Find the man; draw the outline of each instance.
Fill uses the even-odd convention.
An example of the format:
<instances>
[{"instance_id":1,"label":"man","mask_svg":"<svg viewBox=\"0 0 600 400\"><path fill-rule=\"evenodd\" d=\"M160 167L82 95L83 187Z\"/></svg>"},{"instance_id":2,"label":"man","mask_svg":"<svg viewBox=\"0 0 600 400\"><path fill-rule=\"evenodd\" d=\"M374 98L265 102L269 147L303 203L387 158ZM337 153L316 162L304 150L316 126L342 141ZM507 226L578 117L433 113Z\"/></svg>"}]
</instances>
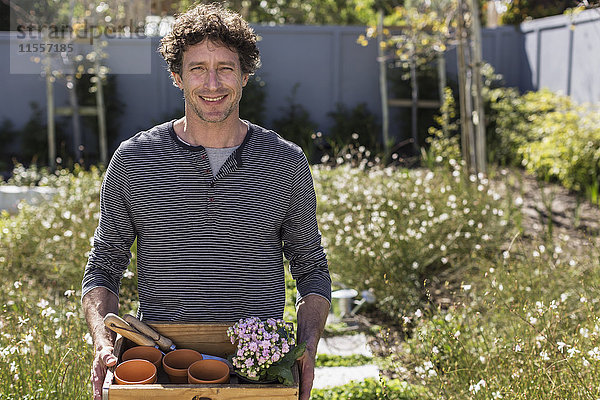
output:
<instances>
[{"instance_id":1,"label":"man","mask_svg":"<svg viewBox=\"0 0 600 400\"><path fill-rule=\"evenodd\" d=\"M260 63L255 34L241 17L217 5L199 5L177 18L171 33L162 39L160 50L168 65L175 85L184 92L185 116L179 120L167 122L140 133L122 143L110 162L101 190L101 216L84 276L82 303L95 348L92 377L95 398L100 398L102 381L107 369L118 361L112 353L114 337L103 325L103 317L109 312L117 313L120 280L131 256L130 248L137 237L139 316L148 321L177 321L234 322L243 317L282 318L285 299L283 253L290 261L290 268L298 289L298 342L307 342L307 351L299 360L301 373L300 399L308 400L312 385L316 347L324 326L330 303L331 282L316 220L316 200L308 163L300 148L272 132L239 118L239 104L243 88Z\"/></svg>"}]
</instances>

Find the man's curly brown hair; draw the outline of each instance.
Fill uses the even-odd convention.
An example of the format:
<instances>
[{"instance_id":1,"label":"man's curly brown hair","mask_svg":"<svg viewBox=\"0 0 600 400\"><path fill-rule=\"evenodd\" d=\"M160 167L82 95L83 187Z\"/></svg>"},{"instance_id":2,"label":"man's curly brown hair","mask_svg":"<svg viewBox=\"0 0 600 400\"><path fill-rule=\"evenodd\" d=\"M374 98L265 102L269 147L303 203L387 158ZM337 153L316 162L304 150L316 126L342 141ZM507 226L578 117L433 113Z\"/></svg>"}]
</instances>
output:
<instances>
[{"instance_id":1,"label":"man's curly brown hair","mask_svg":"<svg viewBox=\"0 0 600 400\"><path fill-rule=\"evenodd\" d=\"M200 43L206 39L222 44L238 54L242 72L252 74L259 68L260 64L259 50L256 44L257 36L249 25L240 15L225 8L218 3L200 4L180 15L176 19L171 32L161 39L161 44L158 50L168 64L169 71L181 75L183 54L190 46Z\"/></svg>"}]
</instances>

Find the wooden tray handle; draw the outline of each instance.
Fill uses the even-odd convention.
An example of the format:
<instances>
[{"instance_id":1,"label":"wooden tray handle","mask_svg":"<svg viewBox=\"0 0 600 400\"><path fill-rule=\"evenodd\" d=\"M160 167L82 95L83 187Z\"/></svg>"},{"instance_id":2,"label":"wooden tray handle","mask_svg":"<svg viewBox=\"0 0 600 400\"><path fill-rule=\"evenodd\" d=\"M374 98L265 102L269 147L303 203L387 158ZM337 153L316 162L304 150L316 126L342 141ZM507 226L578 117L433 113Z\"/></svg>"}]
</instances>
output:
<instances>
[{"instance_id":1,"label":"wooden tray handle","mask_svg":"<svg viewBox=\"0 0 600 400\"><path fill-rule=\"evenodd\" d=\"M108 313L104 319L104 324L110 329L116 332L129 339L135 343L139 345L150 346L155 346L155 342L149 337L141 333L136 329L130 325L120 317L112 313Z\"/></svg>"},{"instance_id":2,"label":"wooden tray handle","mask_svg":"<svg viewBox=\"0 0 600 400\"><path fill-rule=\"evenodd\" d=\"M161 335L143 322L138 319L134 316L130 314L125 314L123 317L124 320L140 332L149 337L159 346L162 351L166 352L174 350L175 346L171 339L168 338Z\"/></svg>"}]
</instances>

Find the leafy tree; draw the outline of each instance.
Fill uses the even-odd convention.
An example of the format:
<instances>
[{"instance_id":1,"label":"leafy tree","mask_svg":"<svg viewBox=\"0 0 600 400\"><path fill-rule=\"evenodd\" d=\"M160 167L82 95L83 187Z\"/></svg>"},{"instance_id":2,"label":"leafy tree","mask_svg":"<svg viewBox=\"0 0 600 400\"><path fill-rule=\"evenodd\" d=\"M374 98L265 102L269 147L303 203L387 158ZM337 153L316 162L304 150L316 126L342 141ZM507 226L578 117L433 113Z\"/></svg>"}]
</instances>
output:
<instances>
[{"instance_id":1,"label":"leafy tree","mask_svg":"<svg viewBox=\"0 0 600 400\"><path fill-rule=\"evenodd\" d=\"M384 17L383 25L393 29L383 28L383 40L381 44L385 51L387 59L394 62L397 66L409 69L412 92L411 96L412 100L411 118L412 124L411 134L415 152L418 152L417 113L418 92L417 69L430 62L435 56L446 50L446 43L449 38L456 6L454 0L440 0L427 2L407 0L403 6L394 7L392 13ZM379 33L376 27L370 26L367 30L366 35L359 36L358 42L363 45L367 45L369 39L375 39Z\"/></svg>"},{"instance_id":2,"label":"leafy tree","mask_svg":"<svg viewBox=\"0 0 600 400\"><path fill-rule=\"evenodd\" d=\"M505 24L519 24L528 19L542 18L544 17L561 14L569 8L576 7L580 2L577 0L512 0L508 5L507 11L502 16L502 22Z\"/></svg>"},{"instance_id":3,"label":"leafy tree","mask_svg":"<svg viewBox=\"0 0 600 400\"><path fill-rule=\"evenodd\" d=\"M393 4L399 5L401 1L395 0L388 1L376 0L265 0L259 1L232 0L223 2L226 6L238 12L251 23L264 24L309 24L352 25L363 25L374 23L376 10L382 6L389 8ZM183 12L197 2L190 0L182 0L177 3L174 12ZM208 3L213 1L207 0L201 2Z\"/></svg>"}]
</instances>

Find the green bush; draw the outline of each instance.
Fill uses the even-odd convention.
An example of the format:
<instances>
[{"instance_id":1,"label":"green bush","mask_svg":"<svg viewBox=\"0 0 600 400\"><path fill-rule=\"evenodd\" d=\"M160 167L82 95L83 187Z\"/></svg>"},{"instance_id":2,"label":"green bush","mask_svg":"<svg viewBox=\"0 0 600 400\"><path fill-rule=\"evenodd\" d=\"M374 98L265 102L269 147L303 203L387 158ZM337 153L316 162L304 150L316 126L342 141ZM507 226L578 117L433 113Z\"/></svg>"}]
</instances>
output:
<instances>
[{"instance_id":1,"label":"green bush","mask_svg":"<svg viewBox=\"0 0 600 400\"><path fill-rule=\"evenodd\" d=\"M397 319L408 309L421 306L427 300L425 282L443 285L445 281L454 282L466 270L477 267L476 258L495 253L504 239L511 213L502 206L485 179L478 183L475 176L465 176L455 161L453 171L442 169L434 171L374 167L368 170L343 165L335 168L313 167L316 191L319 195L318 217L324 246L327 250L333 279L358 290L373 288L380 309Z\"/></svg>"},{"instance_id":2,"label":"green bush","mask_svg":"<svg viewBox=\"0 0 600 400\"><path fill-rule=\"evenodd\" d=\"M323 367L346 366L359 366L369 364L374 362L373 357L362 355L364 354L355 354L347 356L342 356L329 354L325 354L319 353L316 358L316 367Z\"/></svg>"},{"instance_id":3,"label":"green bush","mask_svg":"<svg viewBox=\"0 0 600 400\"><path fill-rule=\"evenodd\" d=\"M336 387L325 389L313 389L311 393L311 400L345 400L349 399L362 400L377 400L381 399L394 400L415 400L420 398L420 389L407 384L396 379L390 380L383 379L379 381L372 378L368 378L360 382L352 382L348 384Z\"/></svg>"},{"instance_id":4,"label":"green bush","mask_svg":"<svg viewBox=\"0 0 600 400\"><path fill-rule=\"evenodd\" d=\"M262 126L265 122L265 118L266 82L259 76L253 75L250 76L247 84L243 91L243 95L240 102L240 117L251 122Z\"/></svg>"},{"instance_id":5,"label":"green bush","mask_svg":"<svg viewBox=\"0 0 600 400\"><path fill-rule=\"evenodd\" d=\"M496 88L487 93L491 110L488 128L488 148L493 149L489 158L502 164L522 165L530 172L545 180L556 180L569 189L586 193L597 204L600 173L600 119L598 110L592 107L576 105L569 97L556 94L548 90L527 93L520 97L515 89Z\"/></svg>"},{"instance_id":6,"label":"green bush","mask_svg":"<svg viewBox=\"0 0 600 400\"><path fill-rule=\"evenodd\" d=\"M84 269L99 216L99 196L103 171L94 167L86 171L77 166L72 172L65 169L50 173L43 169L32 168L28 169L17 166L9 183L31 186L35 184L56 188L57 192L52 199L35 206L23 202L19 204L19 211L17 215L11 216L4 211L0 220L0 257L3 274L27 281L34 281L43 287L54 288L61 293L65 290L80 286ZM134 274L132 271L123 282L123 298L132 298L135 286ZM135 270L135 253L130 269Z\"/></svg>"},{"instance_id":7,"label":"green bush","mask_svg":"<svg viewBox=\"0 0 600 400\"><path fill-rule=\"evenodd\" d=\"M282 108L283 113L282 117L273 121L273 129L284 138L293 142L301 147L310 162L314 151L313 146L313 136L316 132L317 126L310 118L308 111L300 104L296 102L296 95L299 85L298 83L293 86L291 95L287 99L287 105Z\"/></svg>"},{"instance_id":8,"label":"green bush","mask_svg":"<svg viewBox=\"0 0 600 400\"><path fill-rule=\"evenodd\" d=\"M406 350L401 357L396 357L396 371L411 382L420 383L430 399L472 398L477 399L574 399L597 398L600 394L600 351L598 345L600 330L600 316L597 305L600 297L598 285L600 266L597 250L583 256L579 261L564 254L561 245L566 248L569 244L566 238L551 247L539 246L523 243L515 246L501 256L481 261L485 273L473 276L464 283L462 293L457 293L457 303L448 310L439 310L431 314L407 315L411 320L409 329L414 335L403 345Z\"/></svg>"},{"instance_id":9,"label":"green bush","mask_svg":"<svg viewBox=\"0 0 600 400\"><path fill-rule=\"evenodd\" d=\"M324 139L327 143L329 148L328 154L333 158L337 158L343 150L350 146L358 147L363 146L367 149L376 152L380 149L379 143L380 127L376 120L375 115L371 113L365 103L360 103L350 111L343 103L338 103L334 112L328 113L328 117L335 122Z\"/></svg>"},{"instance_id":10,"label":"green bush","mask_svg":"<svg viewBox=\"0 0 600 400\"><path fill-rule=\"evenodd\" d=\"M447 87L444 92L444 102L440 110L440 114L434 118L437 125L429 128L429 132L430 136L425 139L429 146L428 150L422 150L424 163L431 169L436 165L443 165L448 168L452 169L451 160L457 162L462 160L460 141L460 134L458 131L459 126L456 117L455 101L451 89Z\"/></svg>"}]
</instances>

